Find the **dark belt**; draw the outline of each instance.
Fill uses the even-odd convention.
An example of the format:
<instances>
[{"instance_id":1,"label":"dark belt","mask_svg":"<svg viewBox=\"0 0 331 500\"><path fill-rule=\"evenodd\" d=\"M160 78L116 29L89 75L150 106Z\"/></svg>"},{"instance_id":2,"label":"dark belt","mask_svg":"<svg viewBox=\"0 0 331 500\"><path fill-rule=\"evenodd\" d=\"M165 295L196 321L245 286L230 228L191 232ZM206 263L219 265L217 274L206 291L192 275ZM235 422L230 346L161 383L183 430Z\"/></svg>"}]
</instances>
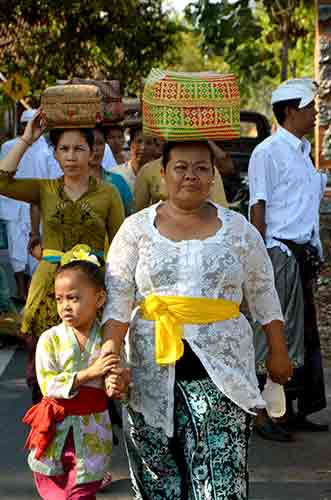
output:
<instances>
[{"instance_id":1,"label":"dark belt","mask_svg":"<svg viewBox=\"0 0 331 500\"><path fill-rule=\"evenodd\" d=\"M277 240L286 245L293 254L299 266L300 272L302 279L311 280L315 281L318 277L320 270L321 263L318 251L314 246L309 243L299 244L291 240L283 239L274 237L273 239Z\"/></svg>"}]
</instances>

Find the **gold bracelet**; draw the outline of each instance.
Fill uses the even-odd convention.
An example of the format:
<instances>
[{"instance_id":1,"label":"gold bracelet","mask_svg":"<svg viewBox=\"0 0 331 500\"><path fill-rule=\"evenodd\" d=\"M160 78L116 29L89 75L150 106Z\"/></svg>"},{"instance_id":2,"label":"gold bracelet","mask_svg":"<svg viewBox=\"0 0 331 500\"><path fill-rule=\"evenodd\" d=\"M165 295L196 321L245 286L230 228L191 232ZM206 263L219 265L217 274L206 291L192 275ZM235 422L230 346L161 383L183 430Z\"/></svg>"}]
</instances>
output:
<instances>
[{"instance_id":1,"label":"gold bracelet","mask_svg":"<svg viewBox=\"0 0 331 500\"><path fill-rule=\"evenodd\" d=\"M20 136L18 139L26 145L26 146L31 147L32 145L33 144L29 142L24 139L22 139L24 138Z\"/></svg>"}]
</instances>

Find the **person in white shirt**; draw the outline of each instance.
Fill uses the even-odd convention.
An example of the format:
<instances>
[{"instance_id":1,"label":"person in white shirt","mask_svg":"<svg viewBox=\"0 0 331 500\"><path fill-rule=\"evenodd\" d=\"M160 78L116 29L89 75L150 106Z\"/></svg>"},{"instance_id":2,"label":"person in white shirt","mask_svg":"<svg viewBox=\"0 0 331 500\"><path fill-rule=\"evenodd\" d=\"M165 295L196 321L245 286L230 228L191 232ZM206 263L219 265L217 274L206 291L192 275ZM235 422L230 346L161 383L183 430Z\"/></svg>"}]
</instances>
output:
<instances>
[{"instance_id":1,"label":"person in white shirt","mask_svg":"<svg viewBox=\"0 0 331 500\"><path fill-rule=\"evenodd\" d=\"M316 277L317 264L322 257L322 250L319 232L319 208L326 184L326 176L316 170L310 156L311 150L310 144L304 136L313 130L316 116L315 101L317 86L311 79L304 78L287 81L279 86L272 94L273 111L279 126L276 132L256 147L251 157L248 172L250 195L250 219L264 238L274 269L276 285L285 319L285 329L290 357L296 368L293 379L286 385L287 405L287 430L325 431L328 427L308 421L306 416L325 408L326 402L322 364L313 293L313 284ZM257 424L257 430L264 438L284 441L291 440L291 434L269 420L262 418ZM265 359L266 347L257 327L255 333L256 361L257 373L265 373ZM293 409L293 400L297 400L297 414Z\"/></svg>"}]
</instances>

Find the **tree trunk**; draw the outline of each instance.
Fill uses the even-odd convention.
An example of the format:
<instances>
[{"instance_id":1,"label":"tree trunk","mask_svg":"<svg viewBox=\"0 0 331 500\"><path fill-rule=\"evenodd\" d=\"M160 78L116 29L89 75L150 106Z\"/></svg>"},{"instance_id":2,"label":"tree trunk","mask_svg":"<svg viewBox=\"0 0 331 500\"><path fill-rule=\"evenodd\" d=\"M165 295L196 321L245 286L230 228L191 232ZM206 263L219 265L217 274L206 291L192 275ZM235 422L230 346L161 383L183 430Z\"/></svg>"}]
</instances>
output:
<instances>
[{"instance_id":1,"label":"tree trunk","mask_svg":"<svg viewBox=\"0 0 331 500\"><path fill-rule=\"evenodd\" d=\"M287 14L286 13L284 17L283 28L283 43L281 51L281 81L283 81L287 80L288 76L288 66L289 44L289 22Z\"/></svg>"}]
</instances>

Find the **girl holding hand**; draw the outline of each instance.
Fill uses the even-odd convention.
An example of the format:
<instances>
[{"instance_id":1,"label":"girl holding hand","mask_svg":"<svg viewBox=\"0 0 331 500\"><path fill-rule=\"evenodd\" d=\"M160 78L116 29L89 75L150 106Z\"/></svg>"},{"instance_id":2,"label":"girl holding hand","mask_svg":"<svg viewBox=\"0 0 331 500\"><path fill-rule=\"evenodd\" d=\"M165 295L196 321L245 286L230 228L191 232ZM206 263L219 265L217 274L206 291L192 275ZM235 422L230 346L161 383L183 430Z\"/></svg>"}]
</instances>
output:
<instances>
[{"instance_id":1,"label":"girl holding hand","mask_svg":"<svg viewBox=\"0 0 331 500\"><path fill-rule=\"evenodd\" d=\"M119 398L123 388L121 384L121 369L117 368L119 360L118 356L113 354L103 355L101 330L97 318L98 311L103 307L106 299L103 276L96 257L90 253L90 248L82 245L76 247L65 255L55 277L55 294L58 313L63 322L49 329L42 334L37 345L36 358L36 368L38 381L43 395L42 401L30 409L25 416L23 421L32 427L25 446L31 450L28 461L34 475L35 483L39 494L43 500L73 500L77 499L94 500L105 473L109 472L112 447L112 427L109 417L103 378L109 372L114 393Z\"/></svg>"}]
</instances>

